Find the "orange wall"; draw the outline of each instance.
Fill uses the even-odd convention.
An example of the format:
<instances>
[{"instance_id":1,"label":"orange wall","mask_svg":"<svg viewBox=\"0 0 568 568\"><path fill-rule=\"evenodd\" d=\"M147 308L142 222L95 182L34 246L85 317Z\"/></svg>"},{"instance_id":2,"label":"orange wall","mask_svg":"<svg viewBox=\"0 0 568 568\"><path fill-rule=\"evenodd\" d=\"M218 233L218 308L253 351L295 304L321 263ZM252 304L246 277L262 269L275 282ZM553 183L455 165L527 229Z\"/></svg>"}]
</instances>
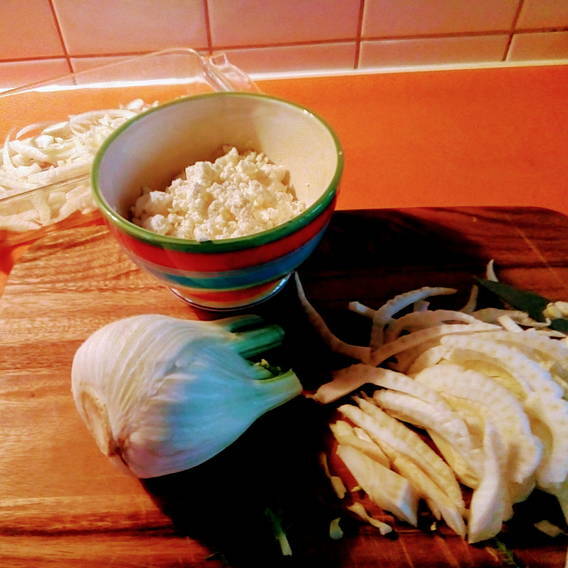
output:
<instances>
[{"instance_id":1,"label":"orange wall","mask_svg":"<svg viewBox=\"0 0 568 568\"><path fill-rule=\"evenodd\" d=\"M78 70L126 55L138 54L170 47L191 47L205 52L226 51L232 62L251 74L296 71L304 72L465 63L568 59L568 2L564 0L193 0L1 0L0 8L0 88L6 88Z\"/></svg>"}]
</instances>

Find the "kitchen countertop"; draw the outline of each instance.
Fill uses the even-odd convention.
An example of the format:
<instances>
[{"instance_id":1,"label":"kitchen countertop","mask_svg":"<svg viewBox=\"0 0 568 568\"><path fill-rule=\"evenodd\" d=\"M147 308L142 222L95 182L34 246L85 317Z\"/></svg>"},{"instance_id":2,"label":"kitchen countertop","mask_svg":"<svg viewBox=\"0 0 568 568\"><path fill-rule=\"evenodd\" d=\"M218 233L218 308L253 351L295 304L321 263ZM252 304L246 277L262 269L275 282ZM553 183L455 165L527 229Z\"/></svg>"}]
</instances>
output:
<instances>
[{"instance_id":1,"label":"kitchen countertop","mask_svg":"<svg viewBox=\"0 0 568 568\"><path fill-rule=\"evenodd\" d=\"M234 555L259 558L251 566L310 566L376 568L503 568L510 565L496 553L494 541L470 546L441 522L432 527L433 517L421 506L419 527L398 523L387 513L367 508L379 519L392 525L397 538L384 538L371 526L361 525L338 541L327 538L324 515L347 520L344 509L331 499L324 500L335 512L316 504L330 482L314 470L317 453L326 448L331 469L350 487L356 485L321 432L332 411L302 397L258 420L237 443L202 466L183 473L147 481L144 488L103 456L80 420L69 391L72 360L81 342L98 328L119 318L150 312L190 319L218 316L196 312L132 263L103 226L54 232L41 239L22 256L10 274L0 306L0 565L4 568L27 566L69 568L82 567L227 568L211 551L235 546ZM429 284L456 288L459 294L448 298L452 306L464 306L474 274L483 274L487 259L492 258L503 281L538 292L552 299L568 298L568 218L543 208L419 208L336 212L315 254L298 270L308 297L342 339L358 344L368 339L363 319L347 310L347 301L356 299L374 308L395 294ZM317 338L299 305L292 281L277 297L255 308L253 312L285 329L286 346L282 364L294 368L307 391L330 378L325 368L342 365ZM500 537L513 552L517 566L564 567L567 538L547 538L532 527L541 518L562 527L561 514L551 497L535 491L517 510ZM290 522L293 563L280 563L264 549L273 541L260 527L259 506L268 495L278 511L283 506ZM204 529L204 538L195 539L195 523ZM177 519L183 533L176 533L169 518ZM161 503L168 515L161 514L155 504Z\"/></svg>"},{"instance_id":2,"label":"kitchen countertop","mask_svg":"<svg viewBox=\"0 0 568 568\"><path fill-rule=\"evenodd\" d=\"M261 80L256 83L263 92L302 104L316 112L335 129L344 148L345 166L337 206L339 210L420 207L487 206L519 206L548 208L568 215L568 193L566 185L566 156L568 148L568 65L544 65L531 67L512 67L363 74ZM0 244L0 292L16 259L27 249L28 245L7 249ZM74 100L72 104L90 108L92 92L88 92L83 101ZM22 125L41 119L33 116L33 105L26 105L25 115L32 114ZM0 131L6 131L11 125L2 124ZM108 97L108 93L102 91L100 97ZM111 99L102 104L112 106Z\"/></svg>"},{"instance_id":3,"label":"kitchen countertop","mask_svg":"<svg viewBox=\"0 0 568 568\"><path fill-rule=\"evenodd\" d=\"M353 291L370 305L412 286L442 282L460 288L493 257L504 280L526 287L532 286L552 299L565 298L568 287L567 245L568 205L563 168L568 141L568 111L565 104L568 81L568 67L541 67L365 75L258 81L262 91L306 105L326 119L336 131L344 147L346 163L337 209L359 211L336 215L319 257L304 267L309 296L326 311L343 304ZM0 252L0 270L7 274L16 260L0 303L0 396L3 410L0 422L2 489L0 493L0 564L8 566L129 566L220 566L218 559L207 559L208 550L174 534L170 525L136 481L115 469L98 451L79 420L69 395L69 368L76 348L90 332L116 317L149 312L196 317L167 290L132 265L103 227L87 226L71 231L55 231L39 242ZM346 549L352 565L393 567L418 565L459 566L502 566L485 548L468 547L460 538L402 531L400 540L377 546L375 536L365 533ZM541 548L521 538L518 543L522 560L529 564L557 568L564 562L565 541L546 542ZM283 317L291 317L285 296Z\"/></svg>"},{"instance_id":4,"label":"kitchen countertop","mask_svg":"<svg viewBox=\"0 0 568 568\"><path fill-rule=\"evenodd\" d=\"M346 165L338 207L342 209L359 208L395 208L421 206L506 205L546 207L568 214L568 194L566 184L566 155L568 147L568 66L437 71L295 79L259 82L260 88L268 93L298 102L321 114L337 132L345 150Z\"/></svg>"},{"instance_id":5,"label":"kitchen countertop","mask_svg":"<svg viewBox=\"0 0 568 568\"><path fill-rule=\"evenodd\" d=\"M568 143L568 66L542 66L384 73L361 75L292 78L257 81L258 86L266 93L291 100L308 107L325 119L336 131L343 145L345 156L345 167L337 209L372 209L426 206L530 206L547 208L568 214L565 166ZM22 248L0 252L0 286Z\"/></svg>"}]
</instances>

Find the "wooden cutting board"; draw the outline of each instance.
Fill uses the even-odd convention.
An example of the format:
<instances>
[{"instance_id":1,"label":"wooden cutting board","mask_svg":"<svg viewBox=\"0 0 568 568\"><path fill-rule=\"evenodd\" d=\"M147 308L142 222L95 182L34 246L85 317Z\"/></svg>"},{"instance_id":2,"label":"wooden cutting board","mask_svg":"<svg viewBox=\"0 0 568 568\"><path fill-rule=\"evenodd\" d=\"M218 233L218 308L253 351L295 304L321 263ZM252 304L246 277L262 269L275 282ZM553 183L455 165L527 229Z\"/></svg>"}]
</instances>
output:
<instances>
[{"instance_id":1,"label":"wooden cutting board","mask_svg":"<svg viewBox=\"0 0 568 568\"><path fill-rule=\"evenodd\" d=\"M49 235L36 243L13 268L0 303L0 566L115 567L222 566L221 558L211 555L216 544L182 535L156 504L184 493L178 504L191 520L194 507L218 533L234 532L251 553L263 549L261 532L256 533L246 503L254 503L254 493L275 485L285 493L305 499L296 511L309 518L310 484L313 479L293 453L304 450L320 414L310 406L293 407L257 425L241 444L251 460L230 457L218 459L223 474L173 478L147 487L113 467L101 456L76 414L70 395L70 366L76 348L92 331L115 319L141 313L160 313L188 318L211 319L219 316L195 311L133 265L113 241L104 227L78 228ZM459 208L337 212L319 249L300 271L308 296L339 334L350 340L366 340L360 320L345 308L348 300L358 300L374 307L395 294L423 285L455 286L461 290L448 304L458 308L466 299L474 275L483 275L487 260L494 259L497 272L504 281L542 293L552 299L568 299L568 219L549 210L517 208ZM317 537L295 564L352 567L471 567L508 565L492 548L484 545L470 546L444 528L432 532L427 524L415 529L397 524L397 539L382 538L369 526L357 528L338 541ZM253 310L287 327L287 343L278 355L295 368L307 388L313 387L338 360L326 353L303 318L291 283L279 296ZM529 522L510 525L504 535L521 565L559 568L564 565L566 539L546 537L532 529ZM519 515L526 519L559 518L552 501L539 497Z\"/></svg>"}]
</instances>

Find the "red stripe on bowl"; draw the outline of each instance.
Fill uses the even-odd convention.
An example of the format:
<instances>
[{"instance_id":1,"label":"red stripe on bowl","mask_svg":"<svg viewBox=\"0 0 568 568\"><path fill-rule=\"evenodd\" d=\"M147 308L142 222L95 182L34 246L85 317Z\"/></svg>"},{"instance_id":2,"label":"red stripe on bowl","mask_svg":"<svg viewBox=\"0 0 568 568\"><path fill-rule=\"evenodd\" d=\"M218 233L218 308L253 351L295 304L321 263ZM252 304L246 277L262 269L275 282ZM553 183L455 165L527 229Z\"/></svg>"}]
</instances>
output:
<instances>
[{"instance_id":1,"label":"red stripe on bowl","mask_svg":"<svg viewBox=\"0 0 568 568\"><path fill-rule=\"evenodd\" d=\"M254 298L263 296L282 281L282 277L278 277L277 279L260 285L240 289L221 291L206 291L179 286L174 286L175 289L198 303L201 301L205 303L213 302L222 304L227 303L234 305L243 301L247 301Z\"/></svg>"},{"instance_id":2,"label":"red stripe on bowl","mask_svg":"<svg viewBox=\"0 0 568 568\"><path fill-rule=\"evenodd\" d=\"M170 268L184 269L194 271L218 271L239 269L269 261L285 254L299 247L321 231L329 220L333 211L334 199L328 207L313 221L301 229L281 239L256 247L224 253L203 253L185 252L158 247L137 239L121 231L114 226L109 224L109 228L120 243L135 255L154 264Z\"/></svg>"}]
</instances>

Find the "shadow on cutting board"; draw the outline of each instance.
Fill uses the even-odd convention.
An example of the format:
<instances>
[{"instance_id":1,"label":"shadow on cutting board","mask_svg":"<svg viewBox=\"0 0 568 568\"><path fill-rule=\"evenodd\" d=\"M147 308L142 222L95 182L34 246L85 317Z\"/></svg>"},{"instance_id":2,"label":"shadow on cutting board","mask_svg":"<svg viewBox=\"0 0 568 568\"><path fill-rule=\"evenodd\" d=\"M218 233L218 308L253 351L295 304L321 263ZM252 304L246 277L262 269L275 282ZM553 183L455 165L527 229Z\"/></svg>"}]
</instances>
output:
<instances>
[{"instance_id":1,"label":"shadow on cutting board","mask_svg":"<svg viewBox=\"0 0 568 568\"><path fill-rule=\"evenodd\" d=\"M182 534L190 535L222 553L234 567L324 566L330 568L350 565L349 538L334 542L329 535L329 521L339 516L347 520L316 457L325 446L331 410L299 397L258 420L237 442L212 460L190 471L143 481L143 485ZM436 306L458 309L466 302L474 277L484 275L487 262L493 258L500 273L505 276L536 272L540 293L554 292L557 281L545 263L564 267L566 244L555 242L556 233L544 234L556 217L541 209L461 208L338 212L314 254L299 270L308 298L322 314L332 330L348 342L364 345L369 341L370 321L346 309L349 301L356 300L375 308L395 295L421 286L445 286L458 288L458 294L435 299ZM295 370L306 390L312 390L329 379L329 371L352 362L330 353L307 320L299 303L293 279L277 297L251 310L286 329L285 345L270 354L269 363ZM265 511L268 506L280 517L294 554L283 558ZM430 558L440 566L449 565L447 558ZM345 523L346 536L357 527ZM523 534L517 522L513 534ZM202 314L203 319L212 319L211 314ZM528 502L525 508L535 510Z\"/></svg>"},{"instance_id":2,"label":"shadow on cutting board","mask_svg":"<svg viewBox=\"0 0 568 568\"><path fill-rule=\"evenodd\" d=\"M218 456L190 471L143 481L144 487L181 533L196 538L214 550L220 550L232 566L344 566L346 543L335 543L329 536L330 521L339 516L345 518L316 457L325 446L330 410L306 399L299 398L259 419L238 441ZM463 271L482 270L484 263L464 238L426 220L393 212L338 212L318 248L301 270L309 295L314 294L326 308L337 308L335 324L348 331L346 340L366 342L366 321L345 309L347 301L355 298L375 304L394 290L401 291L410 284L408 266L413 266L419 277L437 286L432 271L444 272L449 264L459 264ZM279 323L287 331L284 346L270 354L269 362L296 371L306 389L311 390L326 380L329 369L350 363L330 354L307 322L297 298L295 284L292 279L281 294L253 310L272 323ZM268 506L281 518L294 555L283 558L265 511ZM201 314L210 320L211 314Z\"/></svg>"},{"instance_id":3,"label":"shadow on cutting board","mask_svg":"<svg viewBox=\"0 0 568 568\"><path fill-rule=\"evenodd\" d=\"M141 480L143 486L163 512L170 517L179 533L198 540L233 567L304 567L322 565L330 568L343 565L341 548L329 536L330 522L339 515L338 502L318 462L327 420L323 414L327 410L304 398L297 398L257 420L234 444L204 464L187 471L152 479ZM279 518L292 550L292 556L284 556L274 535L272 523L266 513L267 507Z\"/></svg>"}]
</instances>

